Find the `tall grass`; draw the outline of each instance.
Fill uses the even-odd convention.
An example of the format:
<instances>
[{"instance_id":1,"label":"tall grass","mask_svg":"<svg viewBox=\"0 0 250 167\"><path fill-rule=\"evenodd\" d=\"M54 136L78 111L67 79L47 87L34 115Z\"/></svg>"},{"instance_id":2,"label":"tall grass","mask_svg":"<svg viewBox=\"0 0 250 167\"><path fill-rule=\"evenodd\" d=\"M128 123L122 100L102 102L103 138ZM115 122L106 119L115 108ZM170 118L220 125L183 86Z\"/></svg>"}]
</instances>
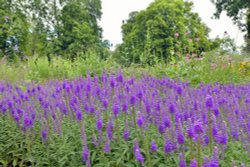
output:
<instances>
[{"instance_id":1,"label":"tall grass","mask_svg":"<svg viewBox=\"0 0 250 167\"><path fill-rule=\"evenodd\" d=\"M116 71L121 68L122 68L125 75L139 77L144 74L160 77L166 76L175 79L179 79L183 81L188 80L193 85L199 85L201 82L206 83L212 83L219 82L223 84L226 83L239 83L250 82L250 76L246 74L242 74L240 71L240 63L250 58L250 55L220 55L214 52L208 53L201 59L194 58L190 59L183 57L176 60L175 59L169 64L161 62L154 66L136 65L132 65L128 67L123 67L112 59L104 60L99 59L98 55L88 51L83 58L77 58L74 62L60 57L53 57L50 63L48 61L46 57L37 57L35 56L29 59L25 62L10 64L5 62L1 62L0 69L0 80L11 81L9 82L24 81L44 81L50 79L61 79L72 78L80 76L86 76L87 72L92 75L95 73L99 75L101 74L103 70L108 71Z\"/></svg>"}]
</instances>

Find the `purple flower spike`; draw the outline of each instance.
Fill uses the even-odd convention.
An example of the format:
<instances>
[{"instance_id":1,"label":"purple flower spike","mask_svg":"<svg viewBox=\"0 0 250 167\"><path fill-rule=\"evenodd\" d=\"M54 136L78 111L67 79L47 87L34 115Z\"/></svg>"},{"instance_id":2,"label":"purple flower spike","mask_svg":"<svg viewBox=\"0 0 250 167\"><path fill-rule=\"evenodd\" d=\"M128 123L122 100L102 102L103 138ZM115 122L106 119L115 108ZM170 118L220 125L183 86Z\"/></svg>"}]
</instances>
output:
<instances>
[{"instance_id":1,"label":"purple flower spike","mask_svg":"<svg viewBox=\"0 0 250 167\"><path fill-rule=\"evenodd\" d=\"M156 143L154 139L151 143L151 147L150 148L151 152L156 152L158 148Z\"/></svg>"},{"instance_id":2,"label":"purple flower spike","mask_svg":"<svg viewBox=\"0 0 250 167\"><path fill-rule=\"evenodd\" d=\"M79 122L83 121L82 120L82 112L78 110L76 112L76 120Z\"/></svg>"},{"instance_id":3,"label":"purple flower spike","mask_svg":"<svg viewBox=\"0 0 250 167\"><path fill-rule=\"evenodd\" d=\"M98 119L96 123L96 127L98 131L102 130L103 126L103 122L102 119Z\"/></svg>"},{"instance_id":4,"label":"purple flower spike","mask_svg":"<svg viewBox=\"0 0 250 167\"><path fill-rule=\"evenodd\" d=\"M115 87L115 81L113 77L111 75L110 80L110 87L113 88Z\"/></svg>"},{"instance_id":5,"label":"purple flower spike","mask_svg":"<svg viewBox=\"0 0 250 167\"><path fill-rule=\"evenodd\" d=\"M108 107L108 101L107 100L103 100L102 103L103 107L106 108Z\"/></svg>"},{"instance_id":6,"label":"purple flower spike","mask_svg":"<svg viewBox=\"0 0 250 167\"><path fill-rule=\"evenodd\" d=\"M112 120L110 120L110 122L109 120L106 128L107 134L109 139L112 140L113 136L113 127L114 129Z\"/></svg>"},{"instance_id":7,"label":"purple flower spike","mask_svg":"<svg viewBox=\"0 0 250 167\"><path fill-rule=\"evenodd\" d=\"M198 163L197 163L196 159L192 159L190 163L190 167L198 167Z\"/></svg>"},{"instance_id":8,"label":"purple flower spike","mask_svg":"<svg viewBox=\"0 0 250 167\"><path fill-rule=\"evenodd\" d=\"M126 120L125 127L124 131L123 136L126 141L128 141L130 135L129 130L128 122Z\"/></svg>"},{"instance_id":9,"label":"purple flower spike","mask_svg":"<svg viewBox=\"0 0 250 167\"><path fill-rule=\"evenodd\" d=\"M19 124L20 118L19 114L17 113L19 112L15 112L14 115L14 117L16 124Z\"/></svg>"},{"instance_id":10,"label":"purple flower spike","mask_svg":"<svg viewBox=\"0 0 250 167\"><path fill-rule=\"evenodd\" d=\"M108 137L106 137L106 141L104 145L104 153L110 153L111 149L110 148L110 141Z\"/></svg>"},{"instance_id":11,"label":"purple flower spike","mask_svg":"<svg viewBox=\"0 0 250 167\"><path fill-rule=\"evenodd\" d=\"M83 147L82 154L83 162L86 163L87 163L89 156L89 150L87 145L86 145L84 146Z\"/></svg>"},{"instance_id":12,"label":"purple flower spike","mask_svg":"<svg viewBox=\"0 0 250 167\"><path fill-rule=\"evenodd\" d=\"M123 112L127 112L128 108L128 104L127 103L123 103L122 106L122 110Z\"/></svg>"},{"instance_id":13,"label":"purple flower spike","mask_svg":"<svg viewBox=\"0 0 250 167\"><path fill-rule=\"evenodd\" d=\"M183 145L185 141L184 136L184 134L183 133L179 133L178 132L177 137L178 144Z\"/></svg>"},{"instance_id":14,"label":"purple flower spike","mask_svg":"<svg viewBox=\"0 0 250 167\"><path fill-rule=\"evenodd\" d=\"M226 145L228 141L228 137L227 134L225 134L219 133L221 134L217 134L216 138L215 138L217 143L219 144Z\"/></svg>"},{"instance_id":15,"label":"purple flower spike","mask_svg":"<svg viewBox=\"0 0 250 167\"><path fill-rule=\"evenodd\" d=\"M180 153L179 158L179 167L186 167L186 163L185 158L183 153Z\"/></svg>"},{"instance_id":16,"label":"purple flower spike","mask_svg":"<svg viewBox=\"0 0 250 167\"><path fill-rule=\"evenodd\" d=\"M33 124L33 122L31 118L26 114L24 114L23 123L23 127L24 129L28 128L32 128Z\"/></svg>"},{"instance_id":17,"label":"purple flower spike","mask_svg":"<svg viewBox=\"0 0 250 167\"><path fill-rule=\"evenodd\" d=\"M188 125L186 131L186 133L188 138L194 138L195 137L195 133L192 125L191 119L188 119Z\"/></svg>"},{"instance_id":18,"label":"purple flower spike","mask_svg":"<svg viewBox=\"0 0 250 167\"><path fill-rule=\"evenodd\" d=\"M165 126L162 124L158 126L158 130L160 134L163 134L165 131Z\"/></svg>"},{"instance_id":19,"label":"purple flower spike","mask_svg":"<svg viewBox=\"0 0 250 167\"><path fill-rule=\"evenodd\" d=\"M207 94L205 101L206 99L206 106L209 110L210 109L213 107L213 102L214 104L213 100L214 101L212 96L208 95Z\"/></svg>"},{"instance_id":20,"label":"purple flower spike","mask_svg":"<svg viewBox=\"0 0 250 167\"><path fill-rule=\"evenodd\" d=\"M47 126L45 127L41 130L41 135L42 141L46 141L47 140L48 132L48 127Z\"/></svg>"},{"instance_id":21,"label":"purple flower spike","mask_svg":"<svg viewBox=\"0 0 250 167\"><path fill-rule=\"evenodd\" d=\"M176 109L175 108L174 104L170 103L169 106L169 112L172 114L174 114Z\"/></svg>"},{"instance_id":22,"label":"purple flower spike","mask_svg":"<svg viewBox=\"0 0 250 167\"><path fill-rule=\"evenodd\" d=\"M114 103L113 102L112 110L114 115L117 117L119 113L119 105Z\"/></svg>"},{"instance_id":23,"label":"purple flower spike","mask_svg":"<svg viewBox=\"0 0 250 167\"><path fill-rule=\"evenodd\" d=\"M203 130L201 121L195 121L194 124L194 130L196 134L200 134L203 133Z\"/></svg>"},{"instance_id":24,"label":"purple flower spike","mask_svg":"<svg viewBox=\"0 0 250 167\"><path fill-rule=\"evenodd\" d=\"M183 91L181 86L178 86L176 89L176 90L179 95L183 95L182 94Z\"/></svg>"},{"instance_id":25,"label":"purple flower spike","mask_svg":"<svg viewBox=\"0 0 250 167\"><path fill-rule=\"evenodd\" d=\"M121 69L120 71L117 75L116 77L116 81L119 82L123 83L123 79L124 81Z\"/></svg>"},{"instance_id":26,"label":"purple flower spike","mask_svg":"<svg viewBox=\"0 0 250 167\"><path fill-rule=\"evenodd\" d=\"M210 161L212 162L209 162L208 167L219 167L219 163L214 161Z\"/></svg>"},{"instance_id":27,"label":"purple flower spike","mask_svg":"<svg viewBox=\"0 0 250 167\"><path fill-rule=\"evenodd\" d=\"M145 121L144 117L142 116L141 116L137 118L137 123L139 127L142 127Z\"/></svg>"},{"instance_id":28,"label":"purple flower spike","mask_svg":"<svg viewBox=\"0 0 250 167\"><path fill-rule=\"evenodd\" d=\"M144 158L141 153L140 150L137 140L135 140L134 143L134 148L133 146L134 152L134 153L136 160L143 164L144 162Z\"/></svg>"},{"instance_id":29,"label":"purple flower spike","mask_svg":"<svg viewBox=\"0 0 250 167\"><path fill-rule=\"evenodd\" d=\"M164 144L164 151L166 154L171 152L173 147L171 142L168 142Z\"/></svg>"},{"instance_id":30,"label":"purple flower spike","mask_svg":"<svg viewBox=\"0 0 250 167\"><path fill-rule=\"evenodd\" d=\"M133 94L130 98L130 103L132 106L135 105L136 101L136 98Z\"/></svg>"}]
</instances>

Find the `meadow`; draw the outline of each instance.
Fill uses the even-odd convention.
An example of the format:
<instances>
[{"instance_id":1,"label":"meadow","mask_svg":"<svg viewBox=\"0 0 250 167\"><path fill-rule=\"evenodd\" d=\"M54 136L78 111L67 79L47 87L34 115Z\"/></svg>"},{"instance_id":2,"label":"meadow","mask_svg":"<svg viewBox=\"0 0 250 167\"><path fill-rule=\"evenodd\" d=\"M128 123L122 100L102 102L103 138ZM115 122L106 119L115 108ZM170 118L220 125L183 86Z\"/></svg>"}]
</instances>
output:
<instances>
[{"instance_id":1,"label":"meadow","mask_svg":"<svg viewBox=\"0 0 250 167\"><path fill-rule=\"evenodd\" d=\"M117 3L125 12L125 7L136 6L133 2L126 1L127 5L110 1L107 6L103 0L0 0L0 167L145 167L250 167L250 24L250 0L210 0L215 7L204 6L205 11L213 11L210 17L218 20L222 12L226 13L239 28L232 35L231 28L224 25L206 25L204 20L195 10L197 2L182 0L152 0L143 10L131 11L118 20L113 18L124 12L115 7ZM102 26L102 15L110 10L112 14L105 23L111 27ZM116 27L116 21L119 21L119 34L113 33L106 37L106 32ZM211 38L210 34L215 28L219 29L217 38ZM244 33L244 43L240 44L241 38ZM119 38L121 42L115 41L113 37Z\"/></svg>"},{"instance_id":2,"label":"meadow","mask_svg":"<svg viewBox=\"0 0 250 167\"><path fill-rule=\"evenodd\" d=\"M90 53L90 57L72 62L61 58L53 59L51 64L44 58L30 59L25 62L12 64L2 61L0 72L1 73L0 94L0 166L114 166L147 166L151 167L176 166L207 167L250 166L250 161L250 100L249 69L248 56L239 55L231 56L221 56L216 53L209 53L201 59L193 58L181 58L174 60L169 64L159 63L154 66L138 66L122 67L110 60L100 60Z\"/></svg>"}]
</instances>

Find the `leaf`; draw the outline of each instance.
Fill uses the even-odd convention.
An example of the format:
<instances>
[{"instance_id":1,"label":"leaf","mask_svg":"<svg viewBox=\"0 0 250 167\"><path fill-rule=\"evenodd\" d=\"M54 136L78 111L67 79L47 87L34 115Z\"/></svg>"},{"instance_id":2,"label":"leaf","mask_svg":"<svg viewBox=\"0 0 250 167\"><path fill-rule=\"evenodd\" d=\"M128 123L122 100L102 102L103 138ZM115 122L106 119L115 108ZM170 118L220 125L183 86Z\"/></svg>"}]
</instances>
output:
<instances>
[{"instance_id":1,"label":"leaf","mask_svg":"<svg viewBox=\"0 0 250 167\"><path fill-rule=\"evenodd\" d=\"M91 162L93 163L95 161L96 155L97 153L94 151L91 156Z\"/></svg>"},{"instance_id":2,"label":"leaf","mask_svg":"<svg viewBox=\"0 0 250 167\"><path fill-rule=\"evenodd\" d=\"M14 167L17 165L18 165L17 159L14 159L12 163Z\"/></svg>"},{"instance_id":3,"label":"leaf","mask_svg":"<svg viewBox=\"0 0 250 167\"><path fill-rule=\"evenodd\" d=\"M153 165L157 165L161 160L161 158L156 158L158 159L155 159L151 162L153 162Z\"/></svg>"},{"instance_id":4,"label":"leaf","mask_svg":"<svg viewBox=\"0 0 250 167\"><path fill-rule=\"evenodd\" d=\"M159 167L166 167L166 164L161 164L163 163L159 164Z\"/></svg>"},{"instance_id":5,"label":"leaf","mask_svg":"<svg viewBox=\"0 0 250 167\"><path fill-rule=\"evenodd\" d=\"M120 163L124 158L124 157L128 150L128 148L126 148L123 152L119 159L116 161L116 165L119 165Z\"/></svg>"}]
</instances>

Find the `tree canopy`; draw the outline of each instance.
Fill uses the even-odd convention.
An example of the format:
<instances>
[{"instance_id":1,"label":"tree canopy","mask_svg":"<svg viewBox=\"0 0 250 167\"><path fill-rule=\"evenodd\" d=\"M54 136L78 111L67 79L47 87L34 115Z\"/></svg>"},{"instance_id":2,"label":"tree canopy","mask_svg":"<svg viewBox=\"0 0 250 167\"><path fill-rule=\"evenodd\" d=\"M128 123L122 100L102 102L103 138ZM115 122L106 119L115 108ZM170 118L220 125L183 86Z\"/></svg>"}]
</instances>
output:
<instances>
[{"instance_id":1,"label":"tree canopy","mask_svg":"<svg viewBox=\"0 0 250 167\"><path fill-rule=\"evenodd\" d=\"M155 0L147 9L137 12L130 13L129 18L122 26L123 42L117 49L121 52L123 57L129 62L138 63L154 64L158 60L163 60L167 62L171 56L179 55L185 53L199 53L202 51L209 50L211 46L211 43L208 38L209 29L201 20L197 13L192 13L192 3L181 0Z\"/></svg>"},{"instance_id":2,"label":"tree canopy","mask_svg":"<svg viewBox=\"0 0 250 167\"><path fill-rule=\"evenodd\" d=\"M22 0L0 0L0 29L3 31L0 31L0 55L5 56L13 52L11 48L14 46L18 46L20 53L28 55L33 55L37 53L48 55L52 54L63 55L68 55L70 52L70 57L73 59L80 52L84 52L89 49L93 48L96 50L102 46L102 30L98 24L98 20L100 19L102 14L101 9L101 0L28 0L30 1ZM12 41L14 36L16 42Z\"/></svg>"}]
</instances>

